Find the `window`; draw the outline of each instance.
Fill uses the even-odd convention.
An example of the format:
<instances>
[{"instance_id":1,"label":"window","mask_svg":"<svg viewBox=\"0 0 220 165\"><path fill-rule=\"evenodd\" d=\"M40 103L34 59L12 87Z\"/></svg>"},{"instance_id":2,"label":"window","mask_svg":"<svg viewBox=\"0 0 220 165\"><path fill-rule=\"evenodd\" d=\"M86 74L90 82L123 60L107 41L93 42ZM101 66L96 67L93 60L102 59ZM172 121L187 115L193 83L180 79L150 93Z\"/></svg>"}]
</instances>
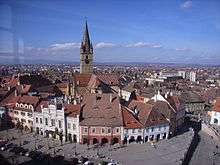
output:
<instances>
[{"instance_id":1,"label":"window","mask_svg":"<svg viewBox=\"0 0 220 165\"><path fill-rule=\"evenodd\" d=\"M151 132L155 131L154 130L154 128L151 128Z\"/></svg>"},{"instance_id":2,"label":"window","mask_svg":"<svg viewBox=\"0 0 220 165\"><path fill-rule=\"evenodd\" d=\"M32 124L32 121L30 120L27 121L29 122L27 123Z\"/></svg>"},{"instance_id":3,"label":"window","mask_svg":"<svg viewBox=\"0 0 220 165\"><path fill-rule=\"evenodd\" d=\"M119 128L116 128L116 133L119 133Z\"/></svg>"},{"instance_id":4,"label":"window","mask_svg":"<svg viewBox=\"0 0 220 165\"><path fill-rule=\"evenodd\" d=\"M111 129L109 127L108 129L108 133L111 133Z\"/></svg>"},{"instance_id":5,"label":"window","mask_svg":"<svg viewBox=\"0 0 220 165\"><path fill-rule=\"evenodd\" d=\"M55 126L55 119L51 119L51 126Z\"/></svg>"},{"instance_id":6,"label":"window","mask_svg":"<svg viewBox=\"0 0 220 165\"><path fill-rule=\"evenodd\" d=\"M32 117L32 113L27 113L27 116Z\"/></svg>"},{"instance_id":7,"label":"window","mask_svg":"<svg viewBox=\"0 0 220 165\"><path fill-rule=\"evenodd\" d=\"M18 115L18 111L14 111L14 113Z\"/></svg>"},{"instance_id":8,"label":"window","mask_svg":"<svg viewBox=\"0 0 220 165\"><path fill-rule=\"evenodd\" d=\"M146 130L146 133L150 132L149 131L148 127Z\"/></svg>"},{"instance_id":9,"label":"window","mask_svg":"<svg viewBox=\"0 0 220 165\"><path fill-rule=\"evenodd\" d=\"M142 129L138 129L138 132L141 133L142 131Z\"/></svg>"},{"instance_id":10,"label":"window","mask_svg":"<svg viewBox=\"0 0 220 165\"><path fill-rule=\"evenodd\" d=\"M161 130L161 126L159 126L158 128L159 132Z\"/></svg>"},{"instance_id":11,"label":"window","mask_svg":"<svg viewBox=\"0 0 220 165\"><path fill-rule=\"evenodd\" d=\"M71 128L71 124L69 123L67 123L67 128L70 129Z\"/></svg>"},{"instance_id":12,"label":"window","mask_svg":"<svg viewBox=\"0 0 220 165\"><path fill-rule=\"evenodd\" d=\"M23 116L25 116L25 113L23 112L19 113Z\"/></svg>"},{"instance_id":13,"label":"window","mask_svg":"<svg viewBox=\"0 0 220 165\"><path fill-rule=\"evenodd\" d=\"M103 127L101 130L102 133L105 133L105 129Z\"/></svg>"},{"instance_id":14,"label":"window","mask_svg":"<svg viewBox=\"0 0 220 165\"><path fill-rule=\"evenodd\" d=\"M40 118L40 124L42 124L42 118Z\"/></svg>"},{"instance_id":15,"label":"window","mask_svg":"<svg viewBox=\"0 0 220 165\"><path fill-rule=\"evenodd\" d=\"M73 125L73 130L77 129L76 128L76 125L74 123Z\"/></svg>"},{"instance_id":16,"label":"window","mask_svg":"<svg viewBox=\"0 0 220 165\"><path fill-rule=\"evenodd\" d=\"M59 120L58 122L59 128L62 128L62 122Z\"/></svg>"},{"instance_id":17,"label":"window","mask_svg":"<svg viewBox=\"0 0 220 165\"><path fill-rule=\"evenodd\" d=\"M49 119L45 118L45 125L48 125L48 120Z\"/></svg>"},{"instance_id":18,"label":"window","mask_svg":"<svg viewBox=\"0 0 220 165\"><path fill-rule=\"evenodd\" d=\"M36 123L38 123L38 117L36 117Z\"/></svg>"},{"instance_id":19,"label":"window","mask_svg":"<svg viewBox=\"0 0 220 165\"><path fill-rule=\"evenodd\" d=\"M86 128L84 128L84 132L87 133L88 131L88 129Z\"/></svg>"},{"instance_id":20,"label":"window","mask_svg":"<svg viewBox=\"0 0 220 165\"><path fill-rule=\"evenodd\" d=\"M26 120L25 119L21 119L22 124L23 123L26 123Z\"/></svg>"},{"instance_id":21,"label":"window","mask_svg":"<svg viewBox=\"0 0 220 165\"><path fill-rule=\"evenodd\" d=\"M132 133L135 133L135 129L132 129Z\"/></svg>"},{"instance_id":22,"label":"window","mask_svg":"<svg viewBox=\"0 0 220 165\"><path fill-rule=\"evenodd\" d=\"M95 133L96 131L96 129L94 128L92 128L92 133Z\"/></svg>"}]
</instances>

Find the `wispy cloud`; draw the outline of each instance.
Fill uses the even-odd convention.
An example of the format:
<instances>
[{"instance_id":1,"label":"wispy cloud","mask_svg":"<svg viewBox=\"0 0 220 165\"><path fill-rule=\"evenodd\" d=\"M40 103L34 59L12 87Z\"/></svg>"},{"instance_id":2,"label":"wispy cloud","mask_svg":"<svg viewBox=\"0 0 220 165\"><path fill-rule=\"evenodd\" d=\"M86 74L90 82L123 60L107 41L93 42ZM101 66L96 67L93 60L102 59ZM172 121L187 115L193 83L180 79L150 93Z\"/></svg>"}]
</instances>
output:
<instances>
[{"instance_id":1,"label":"wispy cloud","mask_svg":"<svg viewBox=\"0 0 220 165\"><path fill-rule=\"evenodd\" d=\"M158 44L143 42L136 42L138 43L134 43L130 44L124 46L130 48L140 48L144 47L151 48L162 48L162 46Z\"/></svg>"},{"instance_id":2,"label":"wispy cloud","mask_svg":"<svg viewBox=\"0 0 220 165\"><path fill-rule=\"evenodd\" d=\"M193 4L192 1L193 0L188 0L186 1L179 6L183 9L187 9L191 8Z\"/></svg>"},{"instance_id":3,"label":"wispy cloud","mask_svg":"<svg viewBox=\"0 0 220 165\"><path fill-rule=\"evenodd\" d=\"M118 45L116 44L104 42L100 42L96 44L95 47L96 48L110 48L115 47Z\"/></svg>"},{"instance_id":4,"label":"wispy cloud","mask_svg":"<svg viewBox=\"0 0 220 165\"><path fill-rule=\"evenodd\" d=\"M49 49L53 50L57 50L70 49L80 48L80 43L76 43L74 42L72 43L62 43L54 44L50 45Z\"/></svg>"},{"instance_id":5,"label":"wispy cloud","mask_svg":"<svg viewBox=\"0 0 220 165\"><path fill-rule=\"evenodd\" d=\"M189 48L188 48L177 48L174 50L181 52L189 52L193 50Z\"/></svg>"}]
</instances>

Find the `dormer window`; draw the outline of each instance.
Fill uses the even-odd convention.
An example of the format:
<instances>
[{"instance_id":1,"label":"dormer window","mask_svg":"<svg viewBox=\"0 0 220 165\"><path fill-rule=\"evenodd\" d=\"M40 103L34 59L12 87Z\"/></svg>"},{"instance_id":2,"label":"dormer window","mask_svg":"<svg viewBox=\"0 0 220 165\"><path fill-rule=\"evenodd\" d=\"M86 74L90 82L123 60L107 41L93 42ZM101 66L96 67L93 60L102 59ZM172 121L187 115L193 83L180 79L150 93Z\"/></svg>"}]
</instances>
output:
<instances>
[{"instance_id":1,"label":"dormer window","mask_svg":"<svg viewBox=\"0 0 220 165\"><path fill-rule=\"evenodd\" d=\"M29 109L33 110L33 106L31 105L29 105Z\"/></svg>"},{"instance_id":2,"label":"dormer window","mask_svg":"<svg viewBox=\"0 0 220 165\"><path fill-rule=\"evenodd\" d=\"M23 108L23 104L21 102L20 104L20 108Z\"/></svg>"},{"instance_id":3,"label":"dormer window","mask_svg":"<svg viewBox=\"0 0 220 165\"><path fill-rule=\"evenodd\" d=\"M20 104L16 103L16 107L19 107L19 105Z\"/></svg>"},{"instance_id":4,"label":"dormer window","mask_svg":"<svg viewBox=\"0 0 220 165\"><path fill-rule=\"evenodd\" d=\"M25 103L24 108L28 109L28 105L26 104Z\"/></svg>"}]
</instances>

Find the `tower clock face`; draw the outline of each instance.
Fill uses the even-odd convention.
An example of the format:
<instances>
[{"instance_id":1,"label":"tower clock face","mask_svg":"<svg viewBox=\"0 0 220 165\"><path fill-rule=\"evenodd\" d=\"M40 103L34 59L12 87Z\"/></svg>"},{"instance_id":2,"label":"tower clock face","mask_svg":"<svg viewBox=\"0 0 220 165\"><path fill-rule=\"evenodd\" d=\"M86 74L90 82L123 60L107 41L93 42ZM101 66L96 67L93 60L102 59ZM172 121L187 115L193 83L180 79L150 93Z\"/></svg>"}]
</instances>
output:
<instances>
[{"instance_id":1,"label":"tower clock face","mask_svg":"<svg viewBox=\"0 0 220 165\"><path fill-rule=\"evenodd\" d=\"M85 63L88 64L89 64L89 60L87 59L85 59Z\"/></svg>"}]
</instances>

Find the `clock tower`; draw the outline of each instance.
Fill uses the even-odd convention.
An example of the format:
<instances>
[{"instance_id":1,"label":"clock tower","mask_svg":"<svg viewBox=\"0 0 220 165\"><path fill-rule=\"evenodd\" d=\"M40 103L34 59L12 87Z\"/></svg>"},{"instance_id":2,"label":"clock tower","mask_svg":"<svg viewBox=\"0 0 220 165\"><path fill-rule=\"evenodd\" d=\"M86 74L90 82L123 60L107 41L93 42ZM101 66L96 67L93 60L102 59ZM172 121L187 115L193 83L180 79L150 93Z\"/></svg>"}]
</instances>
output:
<instances>
[{"instance_id":1,"label":"clock tower","mask_svg":"<svg viewBox=\"0 0 220 165\"><path fill-rule=\"evenodd\" d=\"M84 35L83 34L83 39L81 43L80 52L80 73L92 73L93 71L93 47L91 41L90 43L90 39L88 29L87 21L86 20Z\"/></svg>"}]
</instances>

